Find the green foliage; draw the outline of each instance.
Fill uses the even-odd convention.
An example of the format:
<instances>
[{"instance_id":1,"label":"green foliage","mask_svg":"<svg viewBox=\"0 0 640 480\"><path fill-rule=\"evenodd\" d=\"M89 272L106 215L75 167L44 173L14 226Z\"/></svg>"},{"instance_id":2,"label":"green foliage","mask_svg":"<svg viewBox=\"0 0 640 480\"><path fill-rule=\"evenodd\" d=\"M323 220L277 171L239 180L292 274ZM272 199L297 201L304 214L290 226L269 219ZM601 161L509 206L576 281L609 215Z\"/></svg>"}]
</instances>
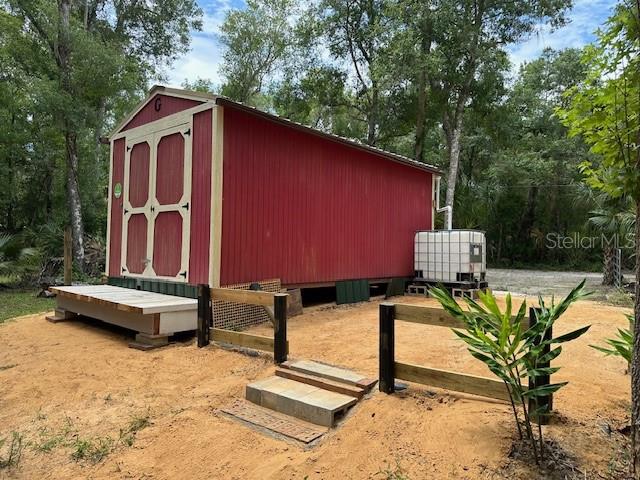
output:
<instances>
[{"instance_id":1,"label":"green foliage","mask_svg":"<svg viewBox=\"0 0 640 480\"><path fill-rule=\"evenodd\" d=\"M640 132L640 41L637 6L623 2L608 21L605 30L599 31L597 44L589 46L585 51L583 61L588 68L585 81L566 92L570 104L565 108L558 108L557 113L565 125L569 126L571 136L579 135L591 146L591 151L597 155L596 159L582 163L582 170L591 186L604 192L611 197L631 196L636 202L640 202L640 160L637 143Z\"/></svg>"},{"instance_id":2,"label":"green foliage","mask_svg":"<svg viewBox=\"0 0 640 480\"><path fill-rule=\"evenodd\" d=\"M0 178L0 230L12 233L37 229L44 224L56 226L58 236L62 239L62 229L73 216L82 226L75 236L85 230L91 236L104 237L106 224L106 192L109 162L108 148L98 142L125 112L129 112L151 80L160 76L163 67L188 49L191 30L201 28L201 11L194 0L160 0L148 5L129 0L115 2L90 0L81 5L65 0L9 0L0 7L0 61L3 66L0 84L0 164L3 174ZM70 200L77 192L79 208L73 209ZM68 19L63 13L67 7L69 12Z\"/></svg>"},{"instance_id":3,"label":"green foliage","mask_svg":"<svg viewBox=\"0 0 640 480\"><path fill-rule=\"evenodd\" d=\"M552 338L550 333L554 324L566 311L572 303L586 296L583 281L566 296L563 300L556 304L553 297L549 306L540 296L535 322L526 329L524 322L527 311L526 301L522 302L515 315L511 295L507 294L505 310L500 309L492 292L480 293L480 303L468 298L464 298L470 310L463 310L447 290L440 288L432 288L429 293L437 299L446 311L465 325L465 330L454 330L455 334L467 344L470 354L485 364L492 373L505 383L510 395L513 412L520 438L523 438L518 409L521 408L525 429L525 437L531 444L536 462L543 453L542 430L538 422L538 439L540 450L538 451L532 427L532 419L540 419L547 406L541 403L542 398L554 393L568 383L564 382L536 386L529 388L523 383L529 378L536 378L556 373L560 368L545 366L560 355L562 351L562 344L580 337L588 330L589 326ZM529 399L535 399L537 406L536 410L530 411L527 406Z\"/></svg>"},{"instance_id":4,"label":"green foliage","mask_svg":"<svg viewBox=\"0 0 640 480\"><path fill-rule=\"evenodd\" d=\"M229 10L221 27L220 40L225 48L224 59L221 71L226 80L222 88L222 94L238 101L255 106L262 105L261 94L266 88L266 82L271 74L286 61L292 42L292 32L288 24L289 16L295 14L296 1L291 0L248 0L245 10Z\"/></svg>"},{"instance_id":5,"label":"green foliage","mask_svg":"<svg viewBox=\"0 0 640 480\"><path fill-rule=\"evenodd\" d=\"M607 339L604 341L610 348L594 345L590 345L595 349L607 355L619 356L626 360L629 368L631 364L633 349L634 315L626 315L630 327L625 329L619 328L615 338Z\"/></svg>"},{"instance_id":6,"label":"green foliage","mask_svg":"<svg viewBox=\"0 0 640 480\"><path fill-rule=\"evenodd\" d=\"M18 237L14 235L0 233L0 277L12 279L18 278L34 270L34 266L33 258L39 253L35 249L22 246Z\"/></svg>"},{"instance_id":7,"label":"green foliage","mask_svg":"<svg viewBox=\"0 0 640 480\"><path fill-rule=\"evenodd\" d=\"M109 437L96 437L98 438L88 439L76 438L72 444L73 450L71 454L71 458L76 461L85 460L95 464L100 462L111 452L113 445L113 440Z\"/></svg>"}]
</instances>

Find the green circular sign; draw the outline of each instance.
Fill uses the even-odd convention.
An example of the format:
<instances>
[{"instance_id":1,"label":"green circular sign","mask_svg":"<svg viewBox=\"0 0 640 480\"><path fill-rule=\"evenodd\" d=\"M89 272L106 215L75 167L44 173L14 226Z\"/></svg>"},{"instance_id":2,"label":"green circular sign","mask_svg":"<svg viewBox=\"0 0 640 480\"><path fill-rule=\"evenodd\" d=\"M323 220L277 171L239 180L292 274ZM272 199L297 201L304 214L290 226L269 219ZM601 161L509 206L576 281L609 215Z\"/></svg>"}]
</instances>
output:
<instances>
[{"instance_id":1,"label":"green circular sign","mask_svg":"<svg viewBox=\"0 0 640 480\"><path fill-rule=\"evenodd\" d=\"M122 184L118 182L114 187L114 196L116 199L121 197L122 191Z\"/></svg>"}]
</instances>

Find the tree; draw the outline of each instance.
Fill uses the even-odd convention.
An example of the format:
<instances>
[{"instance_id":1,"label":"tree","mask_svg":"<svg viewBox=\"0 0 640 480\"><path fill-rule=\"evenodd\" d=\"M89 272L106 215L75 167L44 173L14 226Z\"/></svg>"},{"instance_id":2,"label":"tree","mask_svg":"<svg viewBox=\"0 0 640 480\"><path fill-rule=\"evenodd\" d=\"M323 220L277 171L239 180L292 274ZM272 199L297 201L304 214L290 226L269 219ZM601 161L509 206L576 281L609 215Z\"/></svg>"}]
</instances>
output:
<instances>
[{"instance_id":1,"label":"tree","mask_svg":"<svg viewBox=\"0 0 640 480\"><path fill-rule=\"evenodd\" d=\"M79 5L69 0L8 0L8 19L14 27L3 43L10 44L14 53L13 58L23 71L34 78L41 99L63 139L66 174L66 196L73 236L74 258L80 269L84 269L84 223L80 179L83 168L81 156L94 157L94 166L88 170L97 174L100 168L98 161L101 155L99 141L109 113L109 103L125 91L139 90L145 87L151 68L163 65L188 47L190 41L189 30L199 28L201 12L194 0L161 0L150 5L133 0L110 2L91 0ZM88 134L93 140L91 148L83 152L83 136Z\"/></svg>"},{"instance_id":2,"label":"tree","mask_svg":"<svg viewBox=\"0 0 640 480\"><path fill-rule=\"evenodd\" d=\"M446 160L448 171L445 204L453 209L459 166L464 115L470 101L476 93L478 73L486 64L494 61L496 53L507 45L521 40L531 34L540 22L547 22L554 26L559 26L565 21L564 14L571 4L570 0L561 0L554 2L535 0L523 2L511 2L476 0L466 0L462 2L442 2L437 9L440 19L438 31L442 35L438 40L441 57L449 60L441 64L436 76L431 76L430 81L432 92L442 106L442 125L446 146Z\"/></svg>"},{"instance_id":3,"label":"tree","mask_svg":"<svg viewBox=\"0 0 640 480\"><path fill-rule=\"evenodd\" d=\"M598 208L590 212L589 223L598 231L602 233L603 267L603 285L611 286L615 285L615 255L616 249L624 245L628 233L633 233L635 221L635 207L631 198L627 197L612 198L605 194L600 193L597 197ZM622 238L622 243L618 240Z\"/></svg>"},{"instance_id":4,"label":"tree","mask_svg":"<svg viewBox=\"0 0 640 480\"><path fill-rule=\"evenodd\" d=\"M390 71L385 68L385 53L390 37L390 24L386 0L322 0L318 10L318 23L321 34L331 55L348 72L347 77L352 83L354 95L350 96L350 106L356 113L358 117L366 126L365 142L370 145L376 145L379 139L380 123L383 110L384 93L388 87Z\"/></svg>"},{"instance_id":5,"label":"tree","mask_svg":"<svg viewBox=\"0 0 640 480\"><path fill-rule=\"evenodd\" d=\"M290 16L294 16L296 4L294 0L248 0L246 8L242 10L231 10L226 16L221 28L220 40L225 48L221 72L225 80L222 90L223 94L237 101L251 105L258 105L259 97L264 91L266 82L277 69L282 67L292 47L292 28L289 24Z\"/></svg>"},{"instance_id":6,"label":"tree","mask_svg":"<svg viewBox=\"0 0 640 480\"><path fill-rule=\"evenodd\" d=\"M635 202L636 219L640 211L640 2L628 0L619 5L603 31L598 32L597 42L585 50L584 63L589 66L587 79L569 92L570 107L557 111L562 119L570 128L570 134L582 136L597 156L595 160L583 163L582 170L589 184L613 198L628 196ZM633 470L636 478L640 478L640 222L635 221L636 280L634 312L634 335L631 368L631 381Z\"/></svg>"}]
</instances>

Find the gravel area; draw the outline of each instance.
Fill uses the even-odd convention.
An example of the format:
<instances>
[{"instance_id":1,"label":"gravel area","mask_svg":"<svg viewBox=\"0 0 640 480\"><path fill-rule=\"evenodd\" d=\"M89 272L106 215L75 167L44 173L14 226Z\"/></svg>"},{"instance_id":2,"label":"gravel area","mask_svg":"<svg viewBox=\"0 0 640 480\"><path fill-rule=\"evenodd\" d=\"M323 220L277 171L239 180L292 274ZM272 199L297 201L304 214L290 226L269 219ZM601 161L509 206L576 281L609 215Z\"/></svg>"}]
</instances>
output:
<instances>
[{"instance_id":1,"label":"gravel area","mask_svg":"<svg viewBox=\"0 0 640 480\"><path fill-rule=\"evenodd\" d=\"M567 293L581 281L586 278L586 287L598 294L606 294L609 289L602 286L602 274L590 272L545 271L531 270L494 269L488 269L487 278L490 288L495 291L508 291L515 293L530 295L563 295Z\"/></svg>"}]
</instances>

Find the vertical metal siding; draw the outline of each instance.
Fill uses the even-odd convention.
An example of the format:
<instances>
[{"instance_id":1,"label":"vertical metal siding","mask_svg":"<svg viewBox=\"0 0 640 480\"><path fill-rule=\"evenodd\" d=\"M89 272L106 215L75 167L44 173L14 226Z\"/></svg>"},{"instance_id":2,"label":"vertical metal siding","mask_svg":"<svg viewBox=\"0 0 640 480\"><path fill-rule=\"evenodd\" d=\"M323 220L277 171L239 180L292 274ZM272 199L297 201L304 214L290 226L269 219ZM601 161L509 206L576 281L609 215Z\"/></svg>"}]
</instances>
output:
<instances>
[{"instance_id":1,"label":"vertical metal siding","mask_svg":"<svg viewBox=\"0 0 640 480\"><path fill-rule=\"evenodd\" d=\"M155 219L154 230L153 259L153 268L157 276L175 277L180 273L181 263L183 224L182 216L176 211L167 211L158 213Z\"/></svg>"},{"instance_id":2,"label":"vertical metal siding","mask_svg":"<svg viewBox=\"0 0 640 480\"><path fill-rule=\"evenodd\" d=\"M211 212L211 185L212 163L212 110L207 110L194 115L193 126L192 161L191 225L190 240L190 256L188 278L189 283L195 284L200 283L209 283L209 251Z\"/></svg>"},{"instance_id":3,"label":"vertical metal siding","mask_svg":"<svg viewBox=\"0 0 640 480\"><path fill-rule=\"evenodd\" d=\"M340 143L289 128L232 108L225 107L222 251L221 285L279 277L283 284L309 284L349 279L380 278L411 275L413 271L413 238L416 230L429 229L431 225L431 174Z\"/></svg>"},{"instance_id":4,"label":"vertical metal siding","mask_svg":"<svg viewBox=\"0 0 640 480\"><path fill-rule=\"evenodd\" d=\"M177 204L183 196L183 183L179 181L184 178L184 139L181 133L174 133L174 134L163 136L160 141L157 148L156 183L155 196L160 205Z\"/></svg>"},{"instance_id":5,"label":"vertical metal siding","mask_svg":"<svg viewBox=\"0 0 640 480\"><path fill-rule=\"evenodd\" d=\"M122 231L123 197L117 198L113 197L114 188L117 183L123 185L124 181L125 139L119 139L113 142L113 167L110 190L112 197L110 224L109 255L109 266L108 271L110 276L119 276L121 273L121 253Z\"/></svg>"},{"instance_id":6,"label":"vertical metal siding","mask_svg":"<svg viewBox=\"0 0 640 480\"><path fill-rule=\"evenodd\" d=\"M155 121L172 114L194 107L203 103L198 101L169 96L158 94L153 97L120 131L124 131ZM156 111L156 101L159 97L160 108Z\"/></svg>"}]
</instances>

